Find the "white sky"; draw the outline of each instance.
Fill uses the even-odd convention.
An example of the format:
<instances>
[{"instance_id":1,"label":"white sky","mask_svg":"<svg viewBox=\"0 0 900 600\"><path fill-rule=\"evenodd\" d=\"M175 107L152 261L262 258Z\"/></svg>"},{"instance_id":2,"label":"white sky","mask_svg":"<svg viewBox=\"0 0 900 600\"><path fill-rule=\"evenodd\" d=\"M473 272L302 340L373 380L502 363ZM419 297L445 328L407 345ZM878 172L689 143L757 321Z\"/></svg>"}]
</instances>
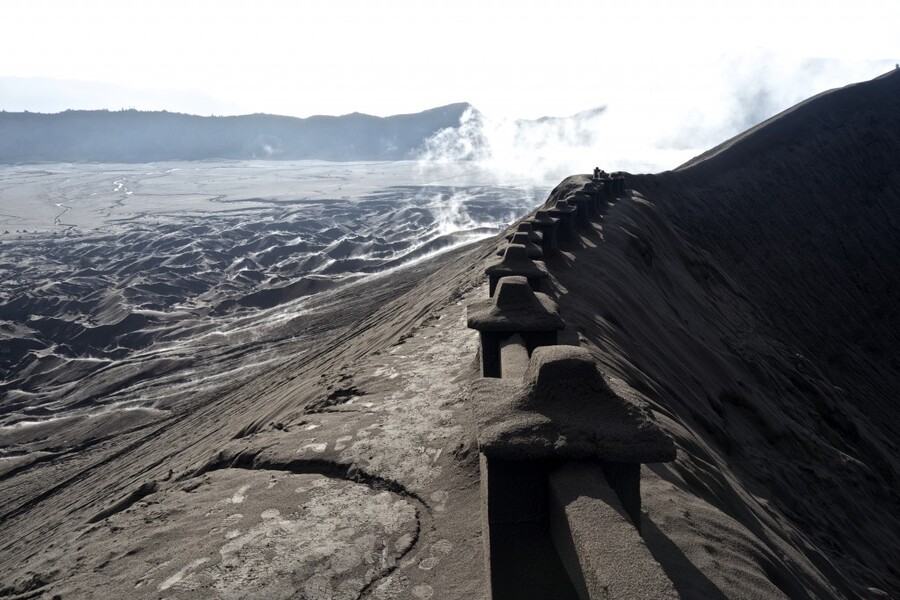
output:
<instances>
[{"instance_id":1,"label":"white sky","mask_svg":"<svg viewBox=\"0 0 900 600\"><path fill-rule=\"evenodd\" d=\"M707 147L816 92L877 76L900 62L900 0L760 0L738 4L730 0L593 0L490 1L224 0L14 0L4 5L0 29L0 110L54 112L70 108L131 108L221 115L263 112L299 116L361 112L386 116L467 100L489 116L503 119L569 115L593 107L608 105L607 136L622 145L634 140L635 154L650 146L674 153L671 158L645 159L648 166L671 165L694 149Z\"/></svg>"},{"instance_id":2,"label":"white sky","mask_svg":"<svg viewBox=\"0 0 900 600\"><path fill-rule=\"evenodd\" d=\"M618 100L654 105L669 98L679 101L719 92L726 78L774 62L788 70L808 59L834 59L844 83L869 78L900 59L900 1L758 1L737 7L731 1L568 1L512 2L468 1L242 1L18 0L4 6L0 32L0 77L36 77L100 83L134 89L130 106L210 113L267 112L303 116L357 111L380 115L411 112L456 101L469 101L484 111L519 117L567 114ZM9 91L0 91L0 109L21 110L29 106L14 106ZM45 103L68 107L64 97L40 99ZM37 98L30 110L42 110ZM121 103L123 94L109 94Z\"/></svg>"}]
</instances>

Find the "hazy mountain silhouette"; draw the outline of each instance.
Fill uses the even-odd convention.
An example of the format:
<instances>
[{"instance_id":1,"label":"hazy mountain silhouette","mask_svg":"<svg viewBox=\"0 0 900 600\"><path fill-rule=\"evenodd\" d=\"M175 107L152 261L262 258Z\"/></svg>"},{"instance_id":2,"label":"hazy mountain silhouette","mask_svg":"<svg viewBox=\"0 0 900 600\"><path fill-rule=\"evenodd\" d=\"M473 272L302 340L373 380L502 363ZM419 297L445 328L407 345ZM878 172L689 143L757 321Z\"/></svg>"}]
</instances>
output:
<instances>
[{"instance_id":1,"label":"hazy mountain silhouette","mask_svg":"<svg viewBox=\"0 0 900 600\"><path fill-rule=\"evenodd\" d=\"M395 160L413 157L428 138L441 129L458 126L461 116L470 106L465 103L457 103L416 113L383 117L354 113L341 116L316 116L301 118L264 114L218 117L207 117L177 113L129 110L117 111L98 110L92 111L72 110L54 114L0 112L0 163L65 162L142 162L163 160L240 159L317 159L338 161L351 160Z\"/></svg>"}]
</instances>

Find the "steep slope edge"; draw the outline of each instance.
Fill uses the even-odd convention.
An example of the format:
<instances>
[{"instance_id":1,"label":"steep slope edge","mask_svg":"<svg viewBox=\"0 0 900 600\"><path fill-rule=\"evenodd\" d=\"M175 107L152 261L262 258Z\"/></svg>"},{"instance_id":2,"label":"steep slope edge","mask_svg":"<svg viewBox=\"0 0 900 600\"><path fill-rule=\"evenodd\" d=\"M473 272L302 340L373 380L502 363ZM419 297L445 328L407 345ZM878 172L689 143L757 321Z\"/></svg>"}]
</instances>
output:
<instances>
[{"instance_id":1,"label":"steep slope edge","mask_svg":"<svg viewBox=\"0 0 900 600\"><path fill-rule=\"evenodd\" d=\"M732 330L714 335L743 373L718 381L719 389L706 383L715 370L689 361L681 377L662 371L651 378L666 387L664 404L690 412L716 463L739 476L742 482L807 538L805 552L821 569L825 559L841 573L843 593L864 594L868 584L897 594L900 578L894 559L900 550L900 523L897 396L900 389L900 300L900 177L895 158L900 150L900 73L895 71L877 79L817 96L673 172L633 178L630 184L655 206L661 220L676 226L678 235L699 253L682 265L696 283L718 298L719 309L701 315L679 312L672 315L689 338L705 337L710 328ZM643 227L637 235L652 269L660 269L658 243ZM681 387L675 385L684 375L700 381ZM735 433L737 414L752 426L743 426ZM690 357L683 343L671 349ZM631 357L637 360L648 352L644 348Z\"/></svg>"}]
</instances>

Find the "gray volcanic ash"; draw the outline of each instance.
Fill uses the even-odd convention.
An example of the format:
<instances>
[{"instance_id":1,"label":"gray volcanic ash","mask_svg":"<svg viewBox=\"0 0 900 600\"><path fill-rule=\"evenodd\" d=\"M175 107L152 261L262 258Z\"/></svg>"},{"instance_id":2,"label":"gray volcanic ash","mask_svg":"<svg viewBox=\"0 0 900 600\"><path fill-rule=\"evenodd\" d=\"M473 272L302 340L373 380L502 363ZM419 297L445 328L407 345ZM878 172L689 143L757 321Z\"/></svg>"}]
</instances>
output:
<instances>
[{"instance_id":1,"label":"gray volcanic ash","mask_svg":"<svg viewBox=\"0 0 900 600\"><path fill-rule=\"evenodd\" d=\"M677 448L675 462L641 467L641 536L652 558L682 598L880 598L900 596L900 518L897 396L899 392L897 295L900 284L900 174L893 158L900 154L900 74L894 74L817 96L673 172L627 178L632 189L610 203L555 256L547 257L545 288L566 324L558 339L587 349L617 396L648 405ZM309 315L315 335L278 342L279 357L257 375L198 401L174 404L166 415L102 434L83 421L45 432L44 448L15 458L0 480L0 597L61 597L482 598L486 586L477 440L469 389L479 377L477 333L465 327L464 307L488 297L484 270L505 240L498 237L343 288ZM577 174L552 191L547 206L581 196L591 177Z\"/></svg>"},{"instance_id":2,"label":"gray volcanic ash","mask_svg":"<svg viewBox=\"0 0 900 600\"><path fill-rule=\"evenodd\" d=\"M643 248L651 269L669 273L668 261L676 261L705 293L721 299L703 318L674 299L674 289L658 302L642 301L656 312L663 301L671 307L667 320L684 338L676 361L648 345L629 344L635 365L644 365L663 402L692 430L692 472L703 482L705 496L726 507L778 555L789 541L833 588L829 590L806 588L813 576L781 573L782 589L796 598L804 587L812 597L871 595L866 586L900 594L900 495L899 399L900 375L900 174L896 161L900 145L900 70L874 80L828 92L804 102L669 173L636 178L631 182L683 239L701 251L665 257L647 227L633 230L635 249ZM703 355L684 351L688 347L704 348Z\"/></svg>"},{"instance_id":3,"label":"gray volcanic ash","mask_svg":"<svg viewBox=\"0 0 900 600\"><path fill-rule=\"evenodd\" d=\"M33 451L68 448L73 438L64 444L47 434L74 420L97 427L99 422L145 423L167 415L173 406L240 381L281 357L284 344L298 345L342 320L321 320L343 296L334 294L339 287L410 265L439 252L492 235L534 205L531 188L495 186L457 168L446 178L438 166L423 175L419 163L246 163L216 162L151 165L46 165L39 172L28 166L3 169L3 213L9 227L24 227L0 238L0 430L5 438L0 451L6 467L33 459Z\"/></svg>"}]
</instances>

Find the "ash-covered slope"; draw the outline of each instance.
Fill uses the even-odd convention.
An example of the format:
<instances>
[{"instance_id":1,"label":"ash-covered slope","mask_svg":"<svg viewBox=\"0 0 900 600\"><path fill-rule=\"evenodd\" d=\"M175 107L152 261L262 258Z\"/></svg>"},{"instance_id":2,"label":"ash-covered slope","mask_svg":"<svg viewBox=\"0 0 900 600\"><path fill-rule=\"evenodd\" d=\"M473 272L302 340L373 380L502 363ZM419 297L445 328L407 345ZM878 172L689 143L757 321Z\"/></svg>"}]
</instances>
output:
<instances>
[{"instance_id":1,"label":"ash-covered slope","mask_svg":"<svg viewBox=\"0 0 900 600\"><path fill-rule=\"evenodd\" d=\"M900 502L898 498L900 407L900 177L896 159L900 151L900 70L873 80L818 95L671 172L631 179L631 185L653 204L661 227L695 249L674 254L660 233L644 226L633 229L633 244L654 284L656 298L641 293L634 278L623 292L658 316L678 338L652 337L626 354L649 378L667 409L674 412L698 445L690 450L694 489L752 530L773 548L778 537L800 550L841 595L876 595L868 586L900 594ZM700 312L680 303L684 285L676 269L713 304ZM647 325L620 321L619 326L633 332L645 330Z\"/></svg>"},{"instance_id":2,"label":"ash-covered slope","mask_svg":"<svg viewBox=\"0 0 900 600\"><path fill-rule=\"evenodd\" d=\"M862 375L860 369L877 369L854 380L865 388L864 405L896 435L896 404L883 401L893 387L881 388L880 381L894 379L900 366L897 350L900 334L900 176L896 159L900 142L900 71L896 70L874 80L825 93L799 105L669 173L634 181L635 188L650 194L677 226L716 257L729 273L745 282L753 299L763 303L777 325L795 334L810 353L825 361L829 371Z\"/></svg>"}]
</instances>

